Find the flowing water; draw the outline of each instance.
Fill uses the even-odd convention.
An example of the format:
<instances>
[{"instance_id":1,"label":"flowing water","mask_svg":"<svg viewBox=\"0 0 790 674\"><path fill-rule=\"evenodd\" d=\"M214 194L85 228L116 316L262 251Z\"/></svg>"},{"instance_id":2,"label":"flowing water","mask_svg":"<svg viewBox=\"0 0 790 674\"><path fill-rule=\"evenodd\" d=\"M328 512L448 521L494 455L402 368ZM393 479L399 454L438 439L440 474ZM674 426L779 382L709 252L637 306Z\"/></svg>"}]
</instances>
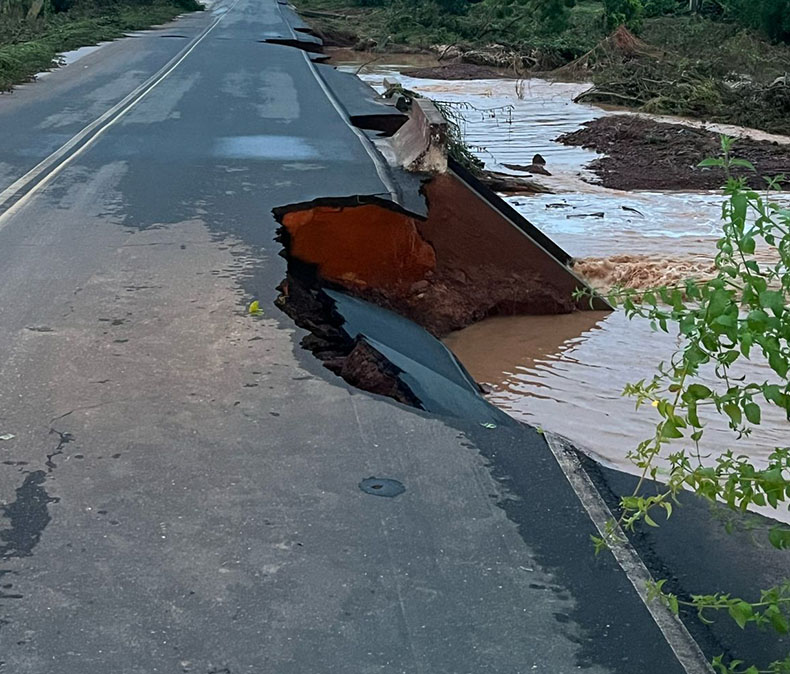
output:
<instances>
[{"instance_id":1,"label":"flowing water","mask_svg":"<svg viewBox=\"0 0 790 674\"><path fill-rule=\"evenodd\" d=\"M400 75L397 66L371 66L359 75L375 87L386 77L398 79L403 86L441 101L453 103L462 120L467 141L490 169L515 174L505 164L530 164L534 153L543 154L552 177L537 177L556 193L506 198L513 206L577 259L577 269L599 288L623 283L640 288L710 273L718 234L722 197L715 193L688 192L622 192L597 186L584 166L597 156L594 152L553 142L560 134L576 130L585 122L613 112L571 101L586 85L530 80L443 81L418 79ZM653 434L658 415L652 406L635 409L634 401L621 395L625 385L653 375L658 362L668 360L678 345L676 336L653 331L645 321L629 321L622 312L582 312L561 316L493 317L449 336L446 341L476 379L488 387L490 400L517 418L564 435L606 464L636 473L626 454ZM710 416L701 450L708 458L732 447L762 465L775 447L790 445L790 424L776 408L763 409L763 423L749 437L737 439L720 417ZM756 359L749 363L749 376L759 380L772 378L768 366ZM714 381L711 372L701 374L704 380Z\"/></svg>"}]
</instances>

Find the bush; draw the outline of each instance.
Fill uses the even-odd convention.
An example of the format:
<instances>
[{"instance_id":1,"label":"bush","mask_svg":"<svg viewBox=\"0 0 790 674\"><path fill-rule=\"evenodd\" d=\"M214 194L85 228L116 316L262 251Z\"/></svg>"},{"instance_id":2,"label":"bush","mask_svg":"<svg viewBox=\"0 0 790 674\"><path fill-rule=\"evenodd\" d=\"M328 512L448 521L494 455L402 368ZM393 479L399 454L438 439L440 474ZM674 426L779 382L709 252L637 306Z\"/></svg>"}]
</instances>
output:
<instances>
[{"instance_id":1,"label":"bush","mask_svg":"<svg viewBox=\"0 0 790 674\"><path fill-rule=\"evenodd\" d=\"M644 9L641 0L603 0L605 21L608 29L612 30L621 25L625 25L629 30L636 31L641 27L641 20Z\"/></svg>"},{"instance_id":2,"label":"bush","mask_svg":"<svg viewBox=\"0 0 790 674\"><path fill-rule=\"evenodd\" d=\"M543 30L547 33L556 35L567 30L569 26L570 9L575 5L575 0L536 0L536 8L540 24Z\"/></svg>"},{"instance_id":3,"label":"bush","mask_svg":"<svg viewBox=\"0 0 790 674\"><path fill-rule=\"evenodd\" d=\"M687 7L687 3L680 0L646 0L644 3L644 15L647 17L653 17L673 14Z\"/></svg>"}]
</instances>

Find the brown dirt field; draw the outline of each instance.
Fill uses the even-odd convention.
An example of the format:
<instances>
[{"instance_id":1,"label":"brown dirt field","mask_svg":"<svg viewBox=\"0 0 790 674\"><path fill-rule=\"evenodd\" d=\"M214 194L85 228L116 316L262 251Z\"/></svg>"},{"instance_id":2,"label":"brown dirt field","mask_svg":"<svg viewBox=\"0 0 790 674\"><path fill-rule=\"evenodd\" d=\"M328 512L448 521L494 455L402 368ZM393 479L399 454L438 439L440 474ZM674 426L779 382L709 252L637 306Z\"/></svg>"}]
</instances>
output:
<instances>
[{"instance_id":1,"label":"brown dirt field","mask_svg":"<svg viewBox=\"0 0 790 674\"><path fill-rule=\"evenodd\" d=\"M698 164L705 158L718 156L721 151L719 135L706 130L656 121L632 115L614 115L599 118L588 123L578 131L560 136L557 140L567 145L581 146L607 155L593 161L589 166L605 187L626 190L715 190L721 187L726 179L722 169L698 168ZM741 169L734 171L735 177L745 176L753 188L765 188L765 177L786 173L790 176L790 145L783 145L773 142L743 138L737 140L732 155L750 161L757 170L757 175Z\"/></svg>"}]
</instances>

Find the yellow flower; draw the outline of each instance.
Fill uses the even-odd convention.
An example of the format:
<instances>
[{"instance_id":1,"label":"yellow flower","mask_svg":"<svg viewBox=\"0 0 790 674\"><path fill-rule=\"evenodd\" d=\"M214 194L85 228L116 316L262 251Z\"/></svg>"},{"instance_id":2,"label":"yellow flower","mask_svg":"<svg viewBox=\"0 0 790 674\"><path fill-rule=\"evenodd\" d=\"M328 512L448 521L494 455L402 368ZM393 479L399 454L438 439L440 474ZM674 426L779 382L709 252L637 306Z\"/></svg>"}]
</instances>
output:
<instances>
[{"instance_id":1,"label":"yellow flower","mask_svg":"<svg viewBox=\"0 0 790 674\"><path fill-rule=\"evenodd\" d=\"M655 400L651 403L653 407L658 407L659 403L659 402Z\"/></svg>"}]
</instances>

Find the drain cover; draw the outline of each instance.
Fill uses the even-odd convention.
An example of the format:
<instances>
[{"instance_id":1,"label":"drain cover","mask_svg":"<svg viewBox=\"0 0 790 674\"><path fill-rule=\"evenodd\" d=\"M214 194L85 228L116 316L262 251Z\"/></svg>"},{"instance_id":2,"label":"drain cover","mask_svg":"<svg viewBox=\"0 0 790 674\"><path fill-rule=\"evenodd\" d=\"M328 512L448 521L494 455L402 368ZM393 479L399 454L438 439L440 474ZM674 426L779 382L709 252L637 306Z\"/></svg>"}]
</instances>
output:
<instances>
[{"instance_id":1,"label":"drain cover","mask_svg":"<svg viewBox=\"0 0 790 674\"><path fill-rule=\"evenodd\" d=\"M387 478L379 478L371 477L361 481L358 486L364 493L385 497L395 497L401 494L405 491L405 486L400 482L396 480Z\"/></svg>"}]
</instances>

